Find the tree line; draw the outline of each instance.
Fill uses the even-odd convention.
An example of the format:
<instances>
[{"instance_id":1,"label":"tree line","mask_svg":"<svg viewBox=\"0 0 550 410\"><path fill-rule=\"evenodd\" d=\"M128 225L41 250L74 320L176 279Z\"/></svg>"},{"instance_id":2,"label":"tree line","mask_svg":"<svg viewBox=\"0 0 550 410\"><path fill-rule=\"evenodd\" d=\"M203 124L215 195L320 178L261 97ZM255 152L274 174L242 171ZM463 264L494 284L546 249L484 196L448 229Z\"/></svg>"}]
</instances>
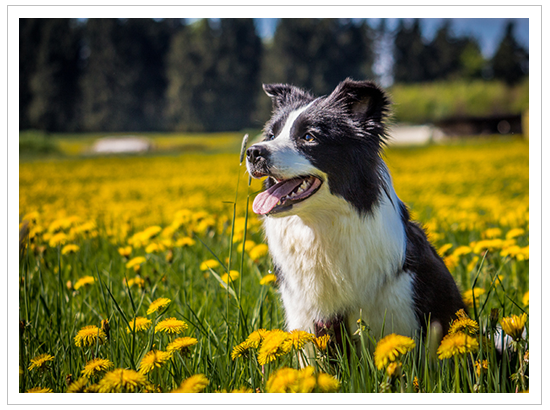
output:
<instances>
[{"instance_id":1,"label":"tree line","mask_svg":"<svg viewBox=\"0 0 550 410\"><path fill-rule=\"evenodd\" d=\"M454 35L449 23L444 24L429 43L422 39L419 19L408 25L401 20L396 30L389 30L384 20L376 27L349 19L280 19L272 39L264 42L258 34L253 19L227 19L214 20L203 19L188 25L181 19L19 19L19 115L20 129L37 129L50 132L185 131L229 131L261 126L271 110L270 99L261 97L261 83L288 82L307 88L316 94L327 94L344 78L375 79L379 76L374 67L380 53L393 59L392 77L395 83L416 83L440 80L467 79L497 79L513 85L528 75L528 53L515 41L513 22L507 24L503 38L493 58L484 59L476 38Z\"/></svg>"}]
</instances>

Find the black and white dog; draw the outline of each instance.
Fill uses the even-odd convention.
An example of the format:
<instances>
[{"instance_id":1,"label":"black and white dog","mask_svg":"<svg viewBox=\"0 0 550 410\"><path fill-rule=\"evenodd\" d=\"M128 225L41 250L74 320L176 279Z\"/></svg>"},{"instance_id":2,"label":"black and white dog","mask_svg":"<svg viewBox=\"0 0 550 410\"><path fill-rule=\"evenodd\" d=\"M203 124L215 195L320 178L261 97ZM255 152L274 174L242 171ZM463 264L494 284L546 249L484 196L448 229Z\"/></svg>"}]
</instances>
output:
<instances>
[{"instance_id":1,"label":"black and white dog","mask_svg":"<svg viewBox=\"0 0 550 410\"><path fill-rule=\"evenodd\" d=\"M265 139L247 149L247 168L250 175L256 178L266 177L265 190L257 195L253 204L253 212L265 216L263 223L270 251L278 278L288 329L301 329L319 334L328 327L342 323L353 332L360 318L371 328L371 335L377 337L391 333L412 336L420 329L426 330L428 321L439 323L444 334L458 309L464 308L461 296L451 275L419 226L410 220L407 208L396 195L389 172L380 154L386 137L384 122L391 104L385 93L372 82L346 79L329 96L317 98L302 89L282 84L264 85L264 90L273 101L273 116L264 128Z\"/></svg>"}]
</instances>

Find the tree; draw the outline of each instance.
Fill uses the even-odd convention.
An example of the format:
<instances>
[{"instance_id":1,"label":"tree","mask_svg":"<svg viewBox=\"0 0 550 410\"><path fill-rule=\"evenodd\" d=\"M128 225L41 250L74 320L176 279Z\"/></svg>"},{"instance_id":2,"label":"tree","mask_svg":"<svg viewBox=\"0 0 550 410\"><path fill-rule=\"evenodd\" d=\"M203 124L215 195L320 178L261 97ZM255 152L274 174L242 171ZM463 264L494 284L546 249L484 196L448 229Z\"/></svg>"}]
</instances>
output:
<instances>
[{"instance_id":1,"label":"tree","mask_svg":"<svg viewBox=\"0 0 550 410\"><path fill-rule=\"evenodd\" d=\"M528 72L529 59L528 52L522 47L518 43L514 35L515 22L511 21L506 24L505 34L500 44L491 61L492 71L495 79L503 80L510 85L518 83Z\"/></svg>"},{"instance_id":2,"label":"tree","mask_svg":"<svg viewBox=\"0 0 550 410\"><path fill-rule=\"evenodd\" d=\"M394 44L394 82L408 83L419 82L430 80L430 75L425 61L429 60L427 49L423 42L421 34L419 19L415 19L412 27L406 27L404 21L400 20L395 37Z\"/></svg>"},{"instance_id":3,"label":"tree","mask_svg":"<svg viewBox=\"0 0 550 410\"><path fill-rule=\"evenodd\" d=\"M78 120L77 113L79 97L78 79L80 74L79 65L79 37L77 33L79 29L74 20L61 19L45 19L41 23L39 47L36 56L36 66L30 77L30 90L31 96L28 111L29 125L35 128L50 131L73 131L78 129Z\"/></svg>"}]
</instances>

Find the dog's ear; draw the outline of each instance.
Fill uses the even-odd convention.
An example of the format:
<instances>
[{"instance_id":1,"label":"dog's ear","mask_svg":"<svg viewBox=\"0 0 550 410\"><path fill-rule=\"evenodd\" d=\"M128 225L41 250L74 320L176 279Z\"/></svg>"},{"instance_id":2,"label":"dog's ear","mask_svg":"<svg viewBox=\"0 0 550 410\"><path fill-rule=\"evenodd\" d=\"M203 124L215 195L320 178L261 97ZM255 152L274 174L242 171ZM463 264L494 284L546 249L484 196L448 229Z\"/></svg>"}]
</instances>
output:
<instances>
[{"instance_id":1,"label":"dog's ear","mask_svg":"<svg viewBox=\"0 0 550 410\"><path fill-rule=\"evenodd\" d=\"M262 86L264 91L272 100L274 110L280 107L294 102L300 100L309 100L313 99L312 95L305 91L299 88L292 85L286 84L263 84Z\"/></svg>"},{"instance_id":2,"label":"dog's ear","mask_svg":"<svg viewBox=\"0 0 550 410\"><path fill-rule=\"evenodd\" d=\"M372 120L380 122L386 117L389 111L390 101L385 92L375 84L369 81L355 81L347 79L340 83L327 99L329 101L344 106L354 118L360 121Z\"/></svg>"}]
</instances>

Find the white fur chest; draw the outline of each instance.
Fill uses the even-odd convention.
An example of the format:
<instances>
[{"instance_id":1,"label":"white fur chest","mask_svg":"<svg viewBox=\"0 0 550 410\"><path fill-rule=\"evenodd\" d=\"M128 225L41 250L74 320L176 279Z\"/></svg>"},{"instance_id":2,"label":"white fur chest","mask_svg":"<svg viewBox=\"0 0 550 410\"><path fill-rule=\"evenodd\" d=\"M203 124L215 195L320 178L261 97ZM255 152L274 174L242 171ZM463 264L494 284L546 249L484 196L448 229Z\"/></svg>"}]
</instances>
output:
<instances>
[{"instance_id":1,"label":"white fur chest","mask_svg":"<svg viewBox=\"0 0 550 410\"><path fill-rule=\"evenodd\" d=\"M337 315L344 315L351 330L355 329L357 319L362 318L370 327L374 336L379 336L385 326L384 333L397 333L411 335L418 326L413 305L412 274L399 273L403 264L405 248L405 235L399 213L387 198L369 216L360 216L346 201L330 194L326 186L323 191L317 194L294 215L284 217L270 216L263 221L271 254L282 275L281 294L286 313L287 328L312 331L314 322L325 321ZM398 198L394 195L393 203L398 204Z\"/></svg>"}]
</instances>

